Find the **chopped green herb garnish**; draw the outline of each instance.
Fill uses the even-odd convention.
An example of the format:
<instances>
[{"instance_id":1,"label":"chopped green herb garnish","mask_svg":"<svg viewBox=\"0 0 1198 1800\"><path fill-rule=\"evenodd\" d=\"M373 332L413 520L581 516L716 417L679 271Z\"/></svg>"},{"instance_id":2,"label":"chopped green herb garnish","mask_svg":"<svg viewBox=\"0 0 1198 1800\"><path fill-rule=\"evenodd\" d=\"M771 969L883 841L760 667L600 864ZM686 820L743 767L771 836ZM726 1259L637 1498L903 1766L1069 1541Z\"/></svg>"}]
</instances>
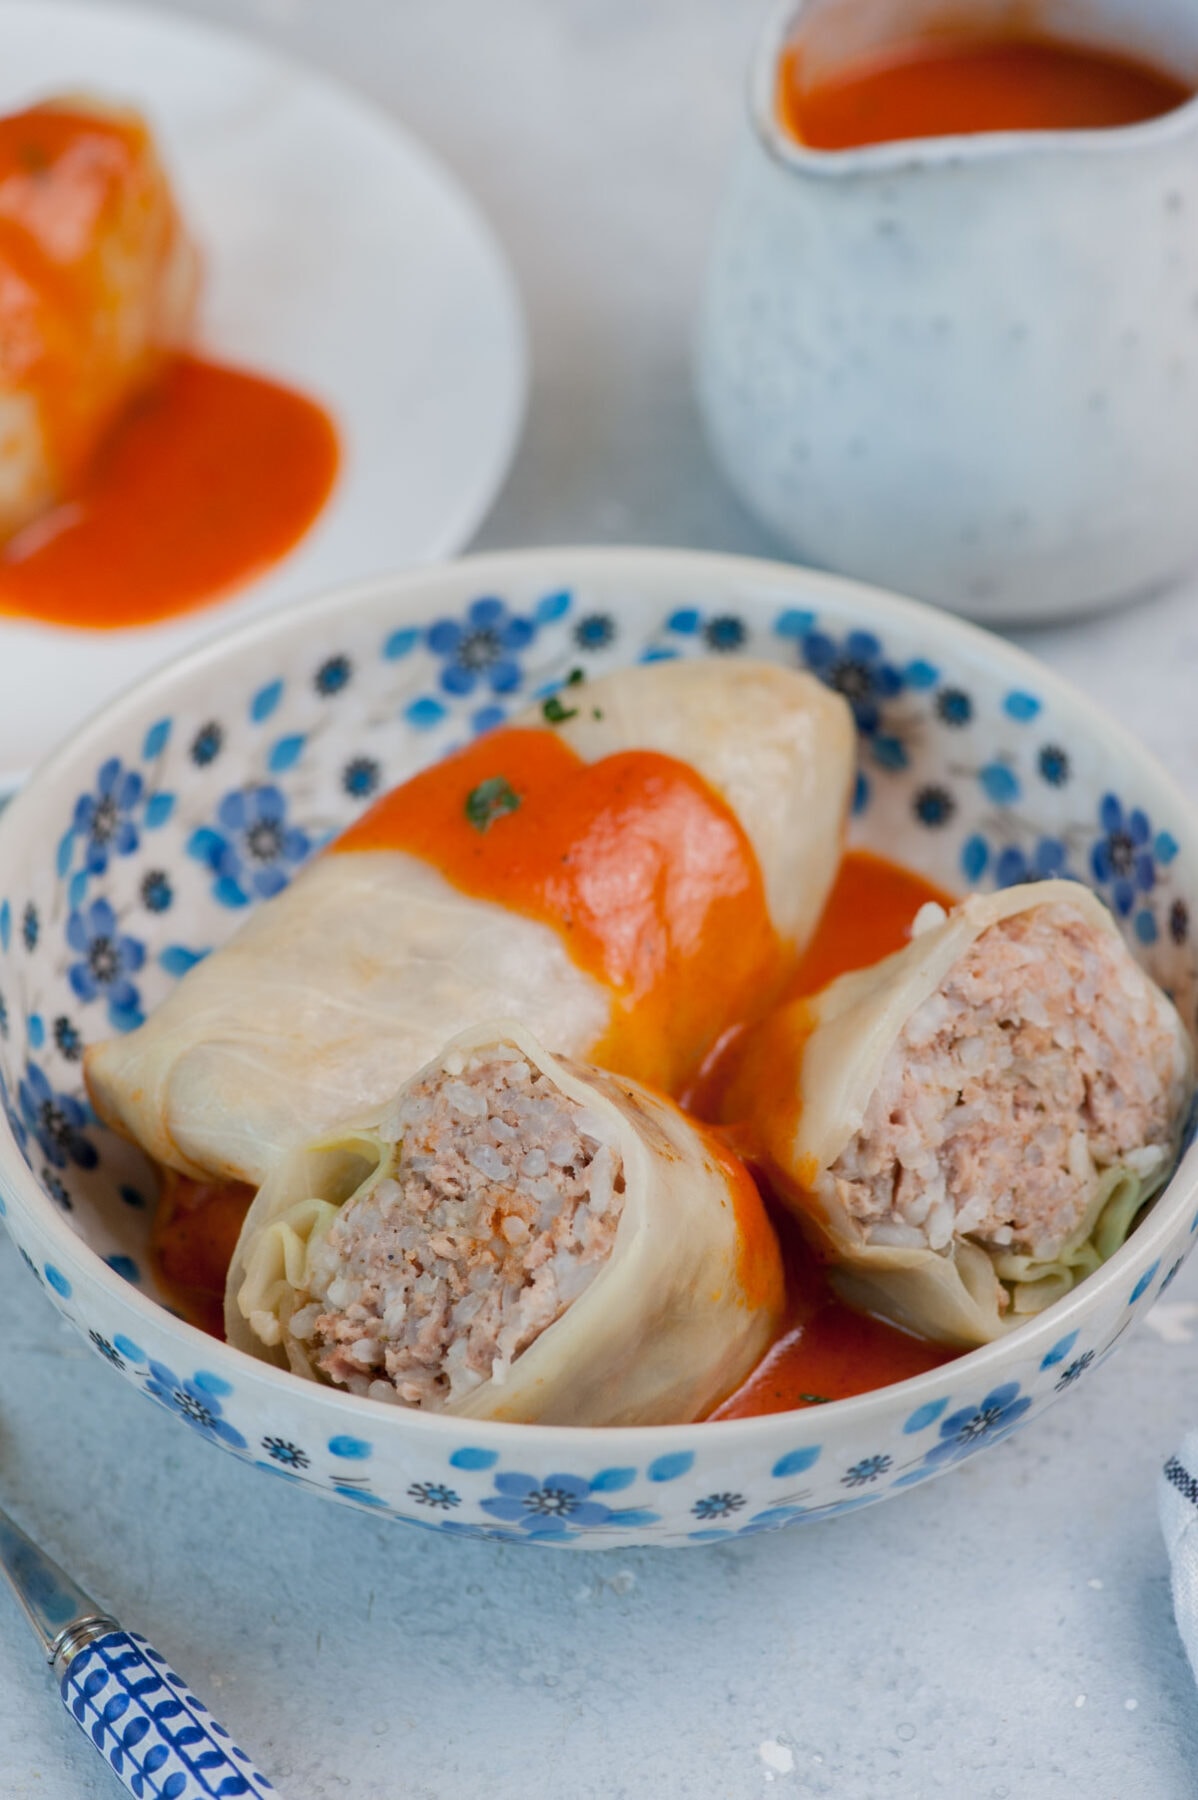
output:
<instances>
[{"instance_id":1,"label":"chopped green herb garnish","mask_svg":"<svg viewBox=\"0 0 1198 1800\"><path fill-rule=\"evenodd\" d=\"M560 724L576 716L579 709L566 707L558 695L553 695L543 702L542 709L543 716L548 723L555 725ZM580 666L571 669L565 679L564 686L568 688L577 686L586 680L585 672Z\"/></svg>"},{"instance_id":2,"label":"chopped green herb garnish","mask_svg":"<svg viewBox=\"0 0 1198 1800\"><path fill-rule=\"evenodd\" d=\"M602 710L598 708L592 708L592 717L597 721L602 721L604 716Z\"/></svg>"},{"instance_id":3,"label":"chopped green herb garnish","mask_svg":"<svg viewBox=\"0 0 1198 1800\"><path fill-rule=\"evenodd\" d=\"M480 832L484 832L496 821L519 809L521 802L520 797L504 777L496 776L482 782L468 794L465 804L465 815L470 824Z\"/></svg>"},{"instance_id":4,"label":"chopped green herb garnish","mask_svg":"<svg viewBox=\"0 0 1198 1800\"><path fill-rule=\"evenodd\" d=\"M544 701L542 708L543 716L548 723L555 725L560 724L576 716L579 709L565 707L558 696L554 695Z\"/></svg>"},{"instance_id":5,"label":"chopped green herb garnish","mask_svg":"<svg viewBox=\"0 0 1198 1800\"><path fill-rule=\"evenodd\" d=\"M799 1401L806 1404L815 1405L826 1404L830 1403L830 1397L813 1394L801 1394L796 1397Z\"/></svg>"}]
</instances>

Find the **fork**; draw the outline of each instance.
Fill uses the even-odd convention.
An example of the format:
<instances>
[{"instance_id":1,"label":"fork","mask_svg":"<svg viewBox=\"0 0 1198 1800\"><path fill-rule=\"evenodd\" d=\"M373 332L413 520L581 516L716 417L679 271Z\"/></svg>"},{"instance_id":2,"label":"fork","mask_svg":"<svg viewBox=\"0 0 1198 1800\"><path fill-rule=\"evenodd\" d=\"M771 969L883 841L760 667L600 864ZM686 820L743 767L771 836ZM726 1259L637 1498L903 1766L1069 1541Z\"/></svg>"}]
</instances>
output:
<instances>
[{"instance_id":1,"label":"fork","mask_svg":"<svg viewBox=\"0 0 1198 1800\"><path fill-rule=\"evenodd\" d=\"M124 1629L94 1601L0 1509L0 1565L41 1644L56 1677L64 1706L136 1800L263 1800L278 1793L145 1638Z\"/></svg>"}]
</instances>

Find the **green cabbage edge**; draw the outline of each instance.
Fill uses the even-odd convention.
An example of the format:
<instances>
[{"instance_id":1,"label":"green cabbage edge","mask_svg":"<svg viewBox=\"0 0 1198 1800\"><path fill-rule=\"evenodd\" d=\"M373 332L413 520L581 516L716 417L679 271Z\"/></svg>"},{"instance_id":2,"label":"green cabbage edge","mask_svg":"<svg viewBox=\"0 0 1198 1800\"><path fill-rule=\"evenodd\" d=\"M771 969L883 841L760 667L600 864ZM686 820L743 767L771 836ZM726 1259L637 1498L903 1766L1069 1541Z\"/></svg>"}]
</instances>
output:
<instances>
[{"instance_id":1,"label":"green cabbage edge","mask_svg":"<svg viewBox=\"0 0 1198 1800\"><path fill-rule=\"evenodd\" d=\"M1055 1258L1039 1261L1028 1255L989 1251L996 1274L1011 1295L1011 1312L1021 1316L1039 1313L1071 1291L1077 1283L1094 1272L1124 1244L1143 1208L1167 1182L1173 1166L1167 1158L1148 1177L1120 1164L1105 1170L1098 1180L1093 1201L1080 1228Z\"/></svg>"}]
</instances>

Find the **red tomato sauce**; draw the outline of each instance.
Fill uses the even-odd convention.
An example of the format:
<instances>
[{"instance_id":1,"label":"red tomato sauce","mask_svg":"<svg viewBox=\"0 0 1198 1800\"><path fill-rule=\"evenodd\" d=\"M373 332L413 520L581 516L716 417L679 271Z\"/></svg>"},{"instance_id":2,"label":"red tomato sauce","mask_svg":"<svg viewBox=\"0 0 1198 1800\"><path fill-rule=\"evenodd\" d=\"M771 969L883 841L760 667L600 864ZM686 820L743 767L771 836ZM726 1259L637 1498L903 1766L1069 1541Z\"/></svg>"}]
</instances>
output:
<instances>
[{"instance_id":1,"label":"red tomato sauce","mask_svg":"<svg viewBox=\"0 0 1198 1800\"><path fill-rule=\"evenodd\" d=\"M906 1333L884 1321L852 1311L837 1300L793 1221L778 1209L773 1213L784 1255L787 1287L787 1309L782 1329L760 1363L738 1390L708 1416L716 1420L743 1418L802 1409L873 1390L921 1374L952 1359L957 1352Z\"/></svg>"},{"instance_id":2,"label":"red tomato sauce","mask_svg":"<svg viewBox=\"0 0 1198 1800\"><path fill-rule=\"evenodd\" d=\"M871 965L908 945L913 918L925 904L936 903L948 910L955 904L955 898L906 868L864 850L854 849L844 855L831 893L815 933L786 987L786 1000L813 995L843 973Z\"/></svg>"},{"instance_id":3,"label":"red tomato sauce","mask_svg":"<svg viewBox=\"0 0 1198 1800\"><path fill-rule=\"evenodd\" d=\"M796 141L814 149L834 151L893 141L1001 131L1044 131L1112 128L1138 124L1171 111L1193 98L1193 89L1173 74L1124 55L1043 37L1014 35L990 39L946 36L900 45L826 74L806 76L802 45L791 45L779 63L777 106L780 122Z\"/></svg>"},{"instance_id":4,"label":"red tomato sauce","mask_svg":"<svg viewBox=\"0 0 1198 1800\"><path fill-rule=\"evenodd\" d=\"M769 1077L769 1040L780 1037L779 1050L803 1027L801 1009L786 1005L818 992L841 974L872 964L907 945L914 917L929 901L950 908L954 898L907 869L864 850L848 850L843 857L833 887L813 937L786 982L778 1004L757 1030L760 1048L749 1070L742 1060L744 1036L752 1020L739 1021L724 1032L683 1097L683 1105L702 1119L719 1120L737 1116L727 1103L739 1077L758 1082ZM782 1065L794 1060L780 1054L775 1060Z\"/></svg>"},{"instance_id":5,"label":"red tomato sauce","mask_svg":"<svg viewBox=\"0 0 1198 1800\"><path fill-rule=\"evenodd\" d=\"M0 554L0 611L76 628L107 629L144 625L202 607L263 572L295 545L316 518L333 488L339 457L336 429L317 403L275 382L191 356L180 356L133 405L100 448L66 500L17 533Z\"/></svg>"},{"instance_id":6,"label":"red tomato sauce","mask_svg":"<svg viewBox=\"0 0 1198 1800\"><path fill-rule=\"evenodd\" d=\"M200 1182L164 1169L150 1236L150 1263L170 1305L188 1322L219 1338L224 1338L223 1307L227 1273L244 1219L253 1198L253 1189L241 1183Z\"/></svg>"},{"instance_id":7,"label":"red tomato sauce","mask_svg":"<svg viewBox=\"0 0 1198 1800\"><path fill-rule=\"evenodd\" d=\"M653 751L627 751L587 764L552 730L505 728L486 736L416 776L384 797L331 847L335 853L399 849L430 863L458 889L549 925L562 938L572 960L614 994L613 1018L605 1037L589 1054L591 1061L675 1094L749 995L763 1008L780 992L792 962L773 929L756 854L730 807L688 765Z\"/></svg>"}]
</instances>

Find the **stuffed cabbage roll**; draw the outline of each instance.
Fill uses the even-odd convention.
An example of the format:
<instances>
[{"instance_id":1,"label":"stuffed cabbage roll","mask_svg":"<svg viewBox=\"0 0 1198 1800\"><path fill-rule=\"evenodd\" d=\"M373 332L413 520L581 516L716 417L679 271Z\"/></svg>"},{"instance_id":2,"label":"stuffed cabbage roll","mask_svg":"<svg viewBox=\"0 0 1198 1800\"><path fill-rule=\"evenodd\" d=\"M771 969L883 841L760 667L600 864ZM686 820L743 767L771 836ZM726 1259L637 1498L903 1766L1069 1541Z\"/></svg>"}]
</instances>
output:
<instances>
[{"instance_id":1,"label":"stuffed cabbage roll","mask_svg":"<svg viewBox=\"0 0 1198 1800\"><path fill-rule=\"evenodd\" d=\"M853 775L854 735L847 705L809 676L768 665L697 662L643 666L565 689L565 697L467 747L388 794L284 892L262 904L227 945L190 972L140 1029L88 1050L85 1075L98 1114L181 1174L243 1180L256 1188L281 1154L382 1100L454 1034L487 1017L515 1016L555 1051L590 1059L668 1091L679 1091L718 1036L749 1007L768 1005L816 922L836 869Z\"/></svg>"},{"instance_id":2,"label":"stuffed cabbage roll","mask_svg":"<svg viewBox=\"0 0 1198 1800\"><path fill-rule=\"evenodd\" d=\"M198 257L183 227L149 129L136 113L80 98L49 101L0 121L0 541L67 494L122 413L159 372L167 355L181 348L192 321L198 284Z\"/></svg>"},{"instance_id":3,"label":"stuffed cabbage roll","mask_svg":"<svg viewBox=\"0 0 1198 1800\"><path fill-rule=\"evenodd\" d=\"M225 1318L230 1343L361 1395L464 1417L593 1425L683 1422L698 1418L735 1388L764 1352L782 1314L784 1287L779 1247L751 1179L730 1153L667 1100L601 1071L551 1057L521 1026L503 1021L463 1036L402 1087L374 1118L293 1153L270 1175L251 1207L231 1267Z\"/></svg>"},{"instance_id":4,"label":"stuffed cabbage roll","mask_svg":"<svg viewBox=\"0 0 1198 1800\"><path fill-rule=\"evenodd\" d=\"M969 898L950 913L928 907L909 946L876 966L841 977L816 997L786 1007L751 1036L727 1100L727 1113L741 1113L781 1194L833 1265L833 1281L844 1298L931 1338L962 1346L983 1343L1064 1295L1122 1244L1146 1200L1163 1185L1171 1169L1193 1076L1191 1041L1174 1007L1133 959L1107 909L1077 883L1052 881Z\"/></svg>"}]
</instances>

